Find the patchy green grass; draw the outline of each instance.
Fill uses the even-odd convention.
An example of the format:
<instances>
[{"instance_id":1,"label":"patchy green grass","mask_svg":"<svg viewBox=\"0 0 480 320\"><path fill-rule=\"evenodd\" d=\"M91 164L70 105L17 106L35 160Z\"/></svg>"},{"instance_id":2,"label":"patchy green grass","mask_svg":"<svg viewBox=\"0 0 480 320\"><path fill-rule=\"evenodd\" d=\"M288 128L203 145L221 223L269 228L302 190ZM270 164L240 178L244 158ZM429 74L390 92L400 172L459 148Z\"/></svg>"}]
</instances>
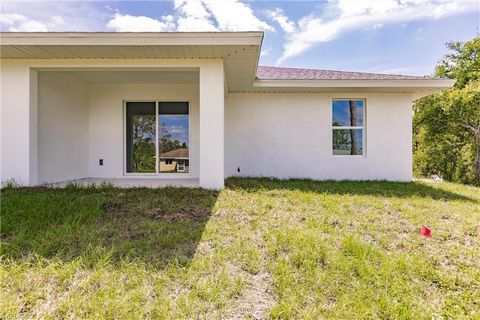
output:
<instances>
[{"instance_id":1,"label":"patchy green grass","mask_svg":"<svg viewBox=\"0 0 480 320\"><path fill-rule=\"evenodd\" d=\"M31 188L4 188L1 195L0 319L63 318L152 318L156 319L191 318L247 318L346 319L379 318L387 319L480 318L480 188L449 183L317 182L306 180L228 179L226 188L220 192L197 189L168 188L164 189L67 188L63 189ZM422 224L432 227L433 237L427 240L418 235Z\"/></svg>"}]
</instances>

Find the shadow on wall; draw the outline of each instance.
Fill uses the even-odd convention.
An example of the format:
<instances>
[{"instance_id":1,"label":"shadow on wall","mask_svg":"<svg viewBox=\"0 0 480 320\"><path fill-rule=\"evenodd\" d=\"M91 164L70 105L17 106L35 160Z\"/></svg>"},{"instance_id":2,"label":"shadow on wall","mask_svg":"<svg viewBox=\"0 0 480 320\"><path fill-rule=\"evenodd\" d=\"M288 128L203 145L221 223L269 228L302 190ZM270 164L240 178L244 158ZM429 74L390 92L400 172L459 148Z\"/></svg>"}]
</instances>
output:
<instances>
[{"instance_id":1,"label":"shadow on wall","mask_svg":"<svg viewBox=\"0 0 480 320\"><path fill-rule=\"evenodd\" d=\"M321 194L362 195L369 195L385 197L393 197L404 198L415 197L431 198L435 200L461 200L473 202L477 202L476 200L459 194L433 187L421 182L400 182L378 181L318 181L307 179L297 179L281 180L270 178L242 178L232 177L227 179L225 183L226 187L233 190L238 189L249 191L267 190L283 190L313 192Z\"/></svg>"},{"instance_id":2,"label":"shadow on wall","mask_svg":"<svg viewBox=\"0 0 480 320\"><path fill-rule=\"evenodd\" d=\"M103 262L116 263L135 260L155 268L161 268L170 263L187 265L193 257L205 227L211 215L218 196L218 191L188 188L141 189L119 189L108 187L87 188L71 187L57 189L43 188L4 188L1 195L2 219L1 237L2 241L1 254L4 258L23 259L28 256L36 256L48 259L59 259L63 262L69 262L79 258L87 269Z\"/></svg>"}]
</instances>

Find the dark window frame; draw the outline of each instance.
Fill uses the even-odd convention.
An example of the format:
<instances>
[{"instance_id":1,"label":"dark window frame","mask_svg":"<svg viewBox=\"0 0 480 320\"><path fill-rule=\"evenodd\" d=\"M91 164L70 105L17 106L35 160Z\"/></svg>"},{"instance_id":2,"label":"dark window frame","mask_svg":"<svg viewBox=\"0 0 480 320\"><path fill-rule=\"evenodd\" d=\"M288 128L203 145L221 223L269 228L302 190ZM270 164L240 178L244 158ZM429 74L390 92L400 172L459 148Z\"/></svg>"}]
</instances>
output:
<instances>
[{"instance_id":1,"label":"dark window frame","mask_svg":"<svg viewBox=\"0 0 480 320\"><path fill-rule=\"evenodd\" d=\"M191 133L191 122L192 118L191 111L191 106L192 102L189 100L146 100L136 99L134 100L123 100L123 176L129 176L148 175L161 176L169 174L161 171L160 168L160 145L159 141L160 132L158 123L161 114L172 115L184 114L188 116L188 139L187 144L189 149L192 142ZM143 172L132 170L133 155L132 148L132 140L131 136L133 131L132 124L132 119L129 119L129 110L128 105L137 103L144 104L155 104L155 112L152 114L156 116L155 125L156 128L154 133L155 137L155 154L153 157L155 159L155 170L151 172ZM184 175L190 176L192 172L188 171L184 173ZM182 111L178 112L179 105ZM190 152L187 160L190 160ZM151 115L152 111L148 114ZM169 160L173 163L173 160Z\"/></svg>"},{"instance_id":2,"label":"dark window frame","mask_svg":"<svg viewBox=\"0 0 480 320\"><path fill-rule=\"evenodd\" d=\"M331 109L332 115L331 119L332 135L332 155L335 157L366 157L366 122L367 98L333 98L331 104ZM355 102L355 107L357 109L356 102L362 101L362 116L361 114L362 121L361 125L352 125L348 126L344 125L336 125L334 119L334 101L342 101ZM356 130L361 132L361 153L347 154L335 154L334 143L335 138L334 133L335 130L350 130L350 139L355 138L356 134L355 135ZM352 150L349 152L353 152L356 150Z\"/></svg>"}]
</instances>

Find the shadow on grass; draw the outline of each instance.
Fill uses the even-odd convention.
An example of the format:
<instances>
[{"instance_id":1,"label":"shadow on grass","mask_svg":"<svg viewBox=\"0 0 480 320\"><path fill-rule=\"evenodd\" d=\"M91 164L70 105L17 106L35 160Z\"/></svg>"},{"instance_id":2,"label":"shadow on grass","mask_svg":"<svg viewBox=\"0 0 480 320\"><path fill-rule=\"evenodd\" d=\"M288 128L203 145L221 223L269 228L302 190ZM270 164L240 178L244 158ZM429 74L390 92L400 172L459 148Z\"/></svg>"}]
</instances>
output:
<instances>
[{"instance_id":1,"label":"shadow on grass","mask_svg":"<svg viewBox=\"0 0 480 320\"><path fill-rule=\"evenodd\" d=\"M0 253L2 258L17 260L24 260L32 256L48 259L58 259L63 262L78 261L85 267L93 267L99 264L114 264L133 260L142 262L153 268L162 268L169 264L188 265L195 253L203 232L215 206L219 193L211 190L183 188L143 189L119 189L107 187L93 188L68 187L64 189L42 188L4 188L1 194L1 242ZM420 197L446 201L455 200L478 202L477 200L419 182L406 183L384 182L343 182L303 180L277 180L265 178L231 178L226 181L227 190L244 190L248 192L282 190L313 192L321 194L366 195L401 198Z\"/></svg>"},{"instance_id":2,"label":"shadow on grass","mask_svg":"<svg viewBox=\"0 0 480 320\"><path fill-rule=\"evenodd\" d=\"M407 198L416 196L426 198L431 198L435 200L459 200L471 202L477 202L476 200L463 195L433 187L421 182L399 182L377 181L318 181L307 179L299 179L281 180L269 178L238 178L234 177L226 179L226 187L233 190L238 189L249 191L268 190L284 190L310 192L325 194L354 195L370 195L386 197L390 197Z\"/></svg>"},{"instance_id":3,"label":"shadow on grass","mask_svg":"<svg viewBox=\"0 0 480 320\"><path fill-rule=\"evenodd\" d=\"M49 259L58 259L63 262L80 261L84 267L93 267L100 263L117 263L136 260L155 268L163 267L170 264L186 265L192 259L206 224L210 217L219 192L201 189L179 188L145 189L85 188L70 187L63 189L41 188L7 188L1 191L1 210L2 214L1 235L2 240L1 257L17 260L33 256Z\"/></svg>"}]
</instances>

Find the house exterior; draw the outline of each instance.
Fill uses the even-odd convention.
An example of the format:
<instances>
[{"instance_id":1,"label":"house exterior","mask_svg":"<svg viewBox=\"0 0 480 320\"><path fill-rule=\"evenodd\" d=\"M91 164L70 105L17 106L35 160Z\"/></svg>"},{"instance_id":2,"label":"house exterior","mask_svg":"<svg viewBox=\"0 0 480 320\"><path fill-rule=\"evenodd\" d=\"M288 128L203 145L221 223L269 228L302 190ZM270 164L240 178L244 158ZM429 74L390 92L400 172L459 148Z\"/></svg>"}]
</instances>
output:
<instances>
[{"instance_id":1,"label":"house exterior","mask_svg":"<svg viewBox=\"0 0 480 320\"><path fill-rule=\"evenodd\" d=\"M160 161L159 168L160 172L174 172L189 173L189 155L188 148L177 148L179 149L174 149L160 154Z\"/></svg>"},{"instance_id":2,"label":"house exterior","mask_svg":"<svg viewBox=\"0 0 480 320\"><path fill-rule=\"evenodd\" d=\"M188 179L200 187L221 189L227 176L257 176L345 180L377 180L411 181L412 177L412 100L453 86L453 80L422 77L258 66L263 32L237 32L229 33L0 33L1 83L1 181L27 185L62 182L88 178L136 180ZM175 149L187 149L180 158L168 154Z\"/></svg>"}]
</instances>

